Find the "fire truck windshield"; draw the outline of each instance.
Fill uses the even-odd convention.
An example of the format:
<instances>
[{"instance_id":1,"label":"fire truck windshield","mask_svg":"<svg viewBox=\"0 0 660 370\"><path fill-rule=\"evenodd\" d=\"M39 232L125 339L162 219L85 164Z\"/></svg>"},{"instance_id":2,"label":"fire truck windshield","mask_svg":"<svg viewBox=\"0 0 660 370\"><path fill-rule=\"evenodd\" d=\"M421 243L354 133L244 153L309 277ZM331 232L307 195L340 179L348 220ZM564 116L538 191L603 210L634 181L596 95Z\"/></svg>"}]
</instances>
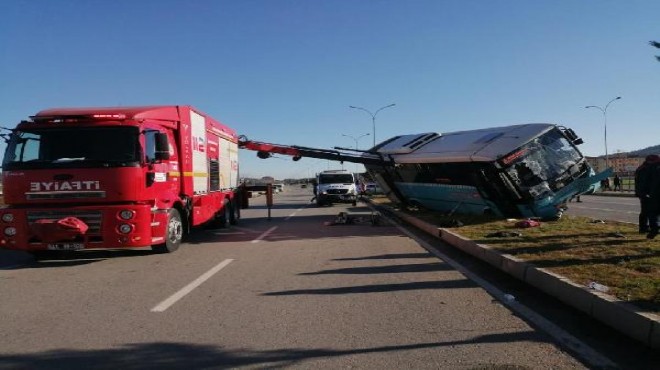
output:
<instances>
[{"instance_id":1,"label":"fire truck windshield","mask_svg":"<svg viewBox=\"0 0 660 370\"><path fill-rule=\"evenodd\" d=\"M65 128L41 128L21 131L17 130L12 133L6 149L2 167L7 170L53 167L111 167L134 166L139 164L140 157L139 132L136 127L69 127Z\"/></svg>"},{"instance_id":2,"label":"fire truck windshield","mask_svg":"<svg viewBox=\"0 0 660 370\"><path fill-rule=\"evenodd\" d=\"M559 130L552 130L526 144L507 158L514 158L505 165L505 170L511 180L521 192L535 199L547 196L571 182L576 178L581 176L587 169L581 154L564 136Z\"/></svg>"}]
</instances>

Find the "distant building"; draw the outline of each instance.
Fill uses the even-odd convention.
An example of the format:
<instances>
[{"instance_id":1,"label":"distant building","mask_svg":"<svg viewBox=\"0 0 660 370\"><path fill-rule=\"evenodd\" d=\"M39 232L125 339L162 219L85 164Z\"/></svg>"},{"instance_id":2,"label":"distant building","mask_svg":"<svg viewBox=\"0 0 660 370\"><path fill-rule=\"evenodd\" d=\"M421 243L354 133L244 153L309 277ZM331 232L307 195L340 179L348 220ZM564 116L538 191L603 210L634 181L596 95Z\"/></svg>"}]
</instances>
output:
<instances>
[{"instance_id":1,"label":"distant building","mask_svg":"<svg viewBox=\"0 0 660 370\"><path fill-rule=\"evenodd\" d=\"M632 175L636 169L644 161L644 157L640 156L633 156L626 153L617 153L609 156L609 167L613 168L614 173L620 174L625 176ZM596 172L603 172L606 168L606 156L600 156L598 157L586 157L587 161Z\"/></svg>"}]
</instances>

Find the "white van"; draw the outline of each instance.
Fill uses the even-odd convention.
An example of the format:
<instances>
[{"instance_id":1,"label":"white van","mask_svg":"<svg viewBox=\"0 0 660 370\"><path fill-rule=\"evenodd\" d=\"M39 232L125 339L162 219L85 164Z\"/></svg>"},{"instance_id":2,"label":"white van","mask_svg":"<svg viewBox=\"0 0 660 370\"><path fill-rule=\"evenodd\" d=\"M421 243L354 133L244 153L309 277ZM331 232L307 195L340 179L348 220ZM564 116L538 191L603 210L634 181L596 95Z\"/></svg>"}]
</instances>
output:
<instances>
[{"instance_id":1,"label":"white van","mask_svg":"<svg viewBox=\"0 0 660 370\"><path fill-rule=\"evenodd\" d=\"M321 206L326 204L339 203L351 203L356 206L358 191L356 185L356 180L354 174L345 170L328 170L317 174L315 191L316 199L316 205Z\"/></svg>"}]
</instances>

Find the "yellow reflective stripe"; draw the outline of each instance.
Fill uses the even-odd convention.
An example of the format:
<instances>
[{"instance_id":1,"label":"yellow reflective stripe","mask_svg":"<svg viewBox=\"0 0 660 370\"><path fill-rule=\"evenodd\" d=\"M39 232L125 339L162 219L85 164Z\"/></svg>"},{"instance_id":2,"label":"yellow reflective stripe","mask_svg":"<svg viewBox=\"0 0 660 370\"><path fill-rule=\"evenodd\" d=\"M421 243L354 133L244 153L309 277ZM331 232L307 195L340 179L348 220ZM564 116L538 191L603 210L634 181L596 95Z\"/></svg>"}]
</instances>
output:
<instances>
[{"instance_id":1,"label":"yellow reflective stripe","mask_svg":"<svg viewBox=\"0 0 660 370\"><path fill-rule=\"evenodd\" d=\"M186 177L208 177L208 175L207 173L197 172L183 172L183 176Z\"/></svg>"}]
</instances>

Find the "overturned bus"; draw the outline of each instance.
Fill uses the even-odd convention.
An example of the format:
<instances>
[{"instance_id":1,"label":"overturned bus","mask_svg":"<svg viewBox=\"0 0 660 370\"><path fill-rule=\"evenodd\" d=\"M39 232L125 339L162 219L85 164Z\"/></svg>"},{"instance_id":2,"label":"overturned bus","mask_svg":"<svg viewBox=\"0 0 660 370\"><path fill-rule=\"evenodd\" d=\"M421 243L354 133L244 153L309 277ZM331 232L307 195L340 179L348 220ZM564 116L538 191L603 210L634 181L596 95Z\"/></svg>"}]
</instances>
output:
<instances>
[{"instance_id":1,"label":"overturned bus","mask_svg":"<svg viewBox=\"0 0 660 370\"><path fill-rule=\"evenodd\" d=\"M562 126L541 123L505 126L447 133L427 133L395 136L364 152L341 148L333 150L281 145L250 141L243 137L239 139L239 147L258 151L259 158L266 158L275 153L291 155L296 161L302 157L323 158L364 164L366 169L376 180L391 200L409 205L414 205L445 213L470 214L490 214L502 217L512 217L552 219L560 217L567 201L574 196L595 191L601 179L609 177L611 169L596 175L576 146L583 142L572 130Z\"/></svg>"}]
</instances>

